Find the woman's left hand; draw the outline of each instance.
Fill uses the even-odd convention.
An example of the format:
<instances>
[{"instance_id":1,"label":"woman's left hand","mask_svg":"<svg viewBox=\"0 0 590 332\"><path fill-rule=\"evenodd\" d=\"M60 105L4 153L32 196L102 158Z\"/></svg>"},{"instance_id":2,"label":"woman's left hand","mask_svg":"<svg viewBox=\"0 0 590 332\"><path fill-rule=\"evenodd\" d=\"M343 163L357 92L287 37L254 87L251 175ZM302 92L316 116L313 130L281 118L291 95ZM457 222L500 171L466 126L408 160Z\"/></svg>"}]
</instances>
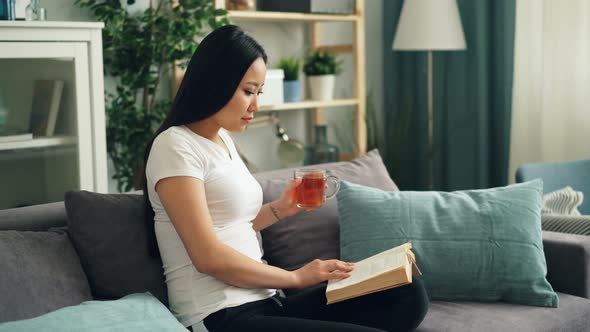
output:
<instances>
[{"instance_id":1,"label":"woman's left hand","mask_svg":"<svg viewBox=\"0 0 590 332\"><path fill-rule=\"evenodd\" d=\"M294 178L289 184L286 189L280 197L276 201L271 202L271 206L275 209L281 219L291 216L297 213L302 209L297 206L296 197L296 192L297 186L299 186L301 182L301 178Z\"/></svg>"}]
</instances>

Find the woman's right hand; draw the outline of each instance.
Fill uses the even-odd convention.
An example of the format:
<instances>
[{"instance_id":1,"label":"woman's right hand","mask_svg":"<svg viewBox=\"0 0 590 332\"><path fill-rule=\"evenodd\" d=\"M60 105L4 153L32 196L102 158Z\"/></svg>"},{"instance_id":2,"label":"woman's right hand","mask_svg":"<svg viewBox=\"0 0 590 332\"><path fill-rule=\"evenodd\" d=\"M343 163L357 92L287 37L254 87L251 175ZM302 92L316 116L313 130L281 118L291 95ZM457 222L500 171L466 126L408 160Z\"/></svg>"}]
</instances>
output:
<instances>
[{"instance_id":1,"label":"woman's right hand","mask_svg":"<svg viewBox=\"0 0 590 332\"><path fill-rule=\"evenodd\" d=\"M350 277L350 273L354 268L354 263L349 263L334 259L326 260L316 259L300 268L292 272L295 280L295 288L307 288L328 280L335 279L344 279Z\"/></svg>"}]
</instances>

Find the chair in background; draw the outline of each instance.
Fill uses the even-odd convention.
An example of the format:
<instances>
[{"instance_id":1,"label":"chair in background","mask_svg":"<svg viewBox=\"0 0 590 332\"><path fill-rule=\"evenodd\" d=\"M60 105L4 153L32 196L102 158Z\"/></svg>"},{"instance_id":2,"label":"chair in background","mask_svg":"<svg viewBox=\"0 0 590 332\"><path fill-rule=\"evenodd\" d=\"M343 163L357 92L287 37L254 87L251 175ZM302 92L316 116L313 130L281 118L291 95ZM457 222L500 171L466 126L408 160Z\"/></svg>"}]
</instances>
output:
<instances>
[{"instance_id":1,"label":"chair in background","mask_svg":"<svg viewBox=\"0 0 590 332\"><path fill-rule=\"evenodd\" d=\"M524 164L519 167L516 172L516 182L523 182L532 180L540 177L544 183L544 194L561 189L568 185L577 191L581 191L584 195L584 201L577 209L584 215L590 215L590 160L578 160L576 161L544 163L534 163Z\"/></svg>"}]
</instances>

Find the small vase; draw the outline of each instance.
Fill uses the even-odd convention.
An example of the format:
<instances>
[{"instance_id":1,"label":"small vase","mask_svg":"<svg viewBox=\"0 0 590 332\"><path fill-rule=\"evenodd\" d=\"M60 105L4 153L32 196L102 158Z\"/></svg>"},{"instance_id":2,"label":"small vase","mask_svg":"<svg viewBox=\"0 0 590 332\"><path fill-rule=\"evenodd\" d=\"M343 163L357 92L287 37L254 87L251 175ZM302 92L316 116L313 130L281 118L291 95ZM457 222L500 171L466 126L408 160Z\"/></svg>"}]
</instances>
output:
<instances>
[{"instance_id":1,"label":"small vase","mask_svg":"<svg viewBox=\"0 0 590 332\"><path fill-rule=\"evenodd\" d=\"M315 76L308 76L309 89L310 95L312 100L324 101L333 100L334 89L335 75L317 75Z\"/></svg>"},{"instance_id":2,"label":"small vase","mask_svg":"<svg viewBox=\"0 0 590 332\"><path fill-rule=\"evenodd\" d=\"M299 80L285 80L283 82L284 102L297 102L301 100L301 81Z\"/></svg>"},{"instance_id":3,"label":"small vase","mask_svg":"<svg viewBox=\"0 0 590 332\"><path fill-rule=\"evenodd\" d=\"M315 139L314 143L306 146L305 149L305 154L304 165L310 165L322 163L334 162L339 160L339 148L335 145L327 143L327 127L324 125L315 125Z\"/></svg>"},{"instance_id":4,"label":"small vase","mask_svg":"<svg viewBox=\"0 0 590 332\"><path fill-rule=\"evenodd\" d=\"M26 6L25 11L25 19L28 21L45 21L46 19L46 12L45 8L41 7L40 0L31 0L31 2Z\"/></svg>"}]
</instances>

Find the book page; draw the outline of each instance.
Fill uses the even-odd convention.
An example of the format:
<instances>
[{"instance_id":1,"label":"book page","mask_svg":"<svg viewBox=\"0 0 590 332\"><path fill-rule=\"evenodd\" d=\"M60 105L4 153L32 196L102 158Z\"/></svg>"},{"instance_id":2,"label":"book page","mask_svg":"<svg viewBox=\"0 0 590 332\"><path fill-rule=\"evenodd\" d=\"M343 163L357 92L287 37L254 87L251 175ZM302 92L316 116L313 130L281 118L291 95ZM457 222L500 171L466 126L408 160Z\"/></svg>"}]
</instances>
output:
<instances>
[{"instance_id":1,"label":"book page","mask_svg":"<svg viewBox=\"0 0 590 332\"><path fill-rule=\"evenodd\" d=\"M334 280L330 280L328 284L327 291L343 288L381 274L401 267L405 265L407 255L407 251L412 247L407 243L405 244L380 253L355 263L355 269L351 272L351 276L346 279Z\"/></svg>"}]
</instances>

